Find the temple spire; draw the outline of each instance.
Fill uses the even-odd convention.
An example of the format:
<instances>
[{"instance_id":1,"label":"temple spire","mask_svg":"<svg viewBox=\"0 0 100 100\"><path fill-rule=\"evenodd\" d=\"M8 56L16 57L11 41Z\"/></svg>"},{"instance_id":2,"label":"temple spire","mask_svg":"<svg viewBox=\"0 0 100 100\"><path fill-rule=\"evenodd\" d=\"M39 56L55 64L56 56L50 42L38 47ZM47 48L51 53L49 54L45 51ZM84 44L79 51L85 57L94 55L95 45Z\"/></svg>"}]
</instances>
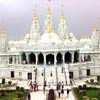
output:
<instances>
[{"instance_id":1,"label":"temple spire","mask_svg":"<svg viewBox=\"0 0 100 100\"><path fill-rule=\"evenodd\" d=\"M38 17L36 11L36 7L35 5L34 12L33 21L31 26L30 35L29 37L31 38L29 39L37 42L40 38L40 27Z\"/></svg>"},{"instance_id":2,"label":"temple spire","mask_svg":"<svg viewBox=\"0 0 100 100\"><path fill-rule=\"evenodd\" d=\"M58 32L61 39L64 40L69 37L68 34L68 28L66 24L66 21L63 8L63 6L62 4L61 11L60 22L58 28Z\"/></svg>"},{"instance_id":3,"label":"temple spire","mask_svg":"<svg viewBox=\"0 0 100 100\"><path fill-rule=\"evenodd\" d=\"M91 35L92 47L94 49L98 49L99 48L100 38L98 29L97 24L95 27L94 25L92 36Z\"/></svg>"},{"instance_id":4,"label":"temple spire","mask_svg":"<svg viewBox=\"0 0 100 100\"><path fill-rule=\"evenodd\" d=\"M6 34L5 27L3 25L1 28L1 50L2 52L6 52L8 47L8 43Z\"/></svg>"},{"instance_id":5,"label":"temple spire","mask_svg":"<svg viewBox=\"0 0 100 100\"><path fill-rule=\"evenodd\" d=\"M93 31L97 33L98 31L98 27L96 26L95 25Z\"/></svg>"},{"instance_id":6,"label":"temple spire","mask_svg":"<svg viewBox=\"0 0 100 100\"><path fill-rule=\"evenodd\" d=\"M1 28L1 35L5 36L6 34L5 27L3 25Z\"/></svg>"},{"instance_id":7,"label":"temple spire","mask_svg":"<svg viewBox=\"0 0 100 100\"><path fill-rule=\"evenodd\" d=\"M36 12L36 8L34 8L34 16L33 20L35 21L39 20L38 19Z\"/></svg>"},{"instance_id":8,"label":"temple spire","mask_svg":"<svg viewBox=\"0 0 100 100\"><path fill-rule=\"evenodd\" d=\"M47 13L45 23L45 32L49 33L49 37L50 35L50 34L53 30L53 22L52 13L50 7L51 6L48 6L47 11Z\"/></svg>"},{"instance_id":9,"label":"temple spire","mask_svg":"<svg viewBox=\"0 0 100 100\"><path fill-rule=\"evenodd\" d=\"M61 19L65 19L63 7L63 4L61 8L62 14L61 15Z\"/></svg>"}]
</instances>

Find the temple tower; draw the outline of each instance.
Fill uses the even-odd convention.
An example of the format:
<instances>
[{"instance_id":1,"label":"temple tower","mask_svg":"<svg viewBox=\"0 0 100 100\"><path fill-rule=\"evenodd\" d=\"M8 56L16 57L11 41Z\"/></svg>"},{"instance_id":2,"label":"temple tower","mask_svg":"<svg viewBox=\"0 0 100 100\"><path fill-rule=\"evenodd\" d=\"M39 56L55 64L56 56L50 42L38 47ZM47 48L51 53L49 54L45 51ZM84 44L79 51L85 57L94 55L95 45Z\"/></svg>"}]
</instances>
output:
<instances>
[{"instance_id":1,"label":"temple tower","mask_svg":"<svg viewBox=\"0 0 100 100\"><path fill-rule=\"evenodd\" d=\"M98 28L95 26L91 37L92 47L94 49L98 49L99 47L99 38L100 40Z\"/></svg>"},{"instance_id":2,"label":"temple tower","mask_svg":"<svg viewBox=\"0 0 100 100\"><path fill-rule=\"evenodd\" d=\"M30 40L32 40L36 42L40 39L40 27L38 18L36 13L36 9L34 9L34 15L31 27L30 34Z\"/></svg>"},{"instance_id":3,"label":"temple tower","mask_svg":"<svg viewBox=\"0 0 100 100\"><path fill-rule=\"evenodd\" d=\"M58 28L58 32L61 39L62 40L64 40L69 37L68 34L68 28L66 24L66 20L64 15L63 6L62 8L62 13L60 18L60 22Z\"/></svg>"}]
</instances>

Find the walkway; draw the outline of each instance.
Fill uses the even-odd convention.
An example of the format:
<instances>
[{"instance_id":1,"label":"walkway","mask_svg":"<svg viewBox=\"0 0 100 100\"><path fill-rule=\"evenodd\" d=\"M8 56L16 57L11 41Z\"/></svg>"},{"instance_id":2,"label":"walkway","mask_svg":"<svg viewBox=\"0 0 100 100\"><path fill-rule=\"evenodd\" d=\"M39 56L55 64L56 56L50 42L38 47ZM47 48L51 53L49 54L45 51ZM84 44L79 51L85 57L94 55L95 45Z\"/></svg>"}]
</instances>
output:
<instances>
[{"instance_id":1,"label":"walkway","mask_svg":"<svg viewBox=\"0 0 100 100\"><path fill-rule=\"evenodd\" d=\"M40 87L39 86L39 91L29 93L31 94L31 100L46 100L46 96L48 93L49 88L47 86L46 90L47 90L45 93L45 95L42 90L44 88ZM55 100L75 100L74 96L73 95L72 91L69 92L69 96L67 96L67 91L66 90L67 88L71 89L71 86L65 86L64 89L64 95L62 99L62 94L60 98L58 98L58 94L56 90L55 91L56 97L57 99ZM54 88L55 90L55 87Z\"/></svg>"},{"instance_id":2,"label":"walkway","mask_svg":"<svg viewBox=\"0 0 100 100\"><path fill-rule=\"evenodd\" d=\"M47 91L44 95L43 91L39 91L37 92L31 92L31 100L46 100ZM56 92L57 99L55 100L75 100L71 90L70 94L69 92L69 97L67 97L66 92L65 90L64 95L63 99L62 97L62 95L59 99L57 94Z\"/></svg>"}]
</instances>

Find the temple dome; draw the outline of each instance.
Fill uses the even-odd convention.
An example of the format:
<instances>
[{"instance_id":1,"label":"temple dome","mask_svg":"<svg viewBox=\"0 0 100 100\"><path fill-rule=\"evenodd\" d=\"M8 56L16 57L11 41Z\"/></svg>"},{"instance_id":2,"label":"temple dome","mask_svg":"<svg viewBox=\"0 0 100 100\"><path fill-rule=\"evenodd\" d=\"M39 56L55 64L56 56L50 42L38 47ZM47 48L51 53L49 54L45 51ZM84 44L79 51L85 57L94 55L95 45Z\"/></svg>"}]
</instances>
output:
<instances>
[{"instance_id":1,"label":"temple dome","mask_svg":"<svg viewBox=\"0 0 100 100\"><path fill-rule=\"evenodd\" d=\"M47 33L44 33L41 37L40 41L38 42L42 43L55 44L60 44L62 42L59 38L57 34L53 32L49 33L45 32Z\"/></svg>"}]
</instances>

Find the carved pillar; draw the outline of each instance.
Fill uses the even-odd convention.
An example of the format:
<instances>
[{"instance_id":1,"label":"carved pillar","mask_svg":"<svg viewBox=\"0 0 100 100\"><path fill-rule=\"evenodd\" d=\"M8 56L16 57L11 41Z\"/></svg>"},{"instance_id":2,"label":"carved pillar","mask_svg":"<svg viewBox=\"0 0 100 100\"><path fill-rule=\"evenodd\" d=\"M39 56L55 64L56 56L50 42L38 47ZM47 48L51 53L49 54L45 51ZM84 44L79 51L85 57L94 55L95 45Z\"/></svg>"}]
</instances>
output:
<instances>
[{"instance_id":1,"label":"carved pillar","mask_svg":"<svg viewBox=\"0 0 100 100\"><path fill-rule=\"evenodd\" d=\"M26 54L26 59L28 65L29 63L29 53L24 53Z\"/></svg>"},{"instance_id":2,"label":"carved pillar","mask_svg":"<svg viewBox=\"0 0 100 100\"><path fill-rule=\"evenodd\" d=\"M35 54L36 58L36 66L38 63L38 54L37 53Z\"/></svg>"},{"instance_id":3,"label":"carved pillar","mask_svg":"<svg viewBox=\"0 0 100 100\"><path fill-rule=\"evenodd\" d=\"M54 53L54 64L55 66L57 62L56 55L57 57L57 53Z\"/></svg>"},{"instance_id":4,"label":"carved pillar","mask_svg":"<svg viewBox=\"0 0 100 100\"><path fill-rule=\"evenodd\" d=\"M16 57L16 62L18 65L18 54Z\"/></svg>"},{"instance_id":5,"label":"carved pillar","mask_svg":"<svg viewBox=\"0 0 100 100\"><path fill-rule=\"evenodd\" d=\"M46 66L46 54L45 53L43 54L44 58L44 66Z\"/></svg>"},{"instance_id":6,"label":"carved pillar","mask_svg":"<svg viewBox=\"0 0 100 100\"><path fill-rule=\"evenodd\" d=\"M19 54L19 64L22 64L21 54L20 56Z\"/></svg>"},{"instance_id":7,"label":"carved pillar","mask_svg":"<svg viewBox=\"0 0 100 100\"><path fill-rule=\"evenodd\" d=\"M63 52L62 55L63 65L65 63L65 59L63 58L65 58L65 54Z\"/></svg>"},{"instance_id":8,"label":"carved pillar","mask_svg":"<svg viewBox=\"0 0 100 100\"><path fill-rule=\"evenodd\" d=\"M14 57L16 56L13 56L12 60L13 58L13 65L15 62L15 58Z\"/></svg>"},{"instance_id":9,"label":"carved pillar","mask_svg":"<svg viewBox=\"0 0 100 100\"><path fill-rule=\"evenodd\" d=\"M74 52L70 53L72 54L72 63L74 63Z\"/></svg>"},{"instance_id":10,"label":"carved pillar","mask_svg":"<svg viewBox=\"0 0 100 100\"><path fill-rule=\"evenodd\" d=\"M8 57L7 60L8 58L7 62L9 65L9 61L10 57L9 55ZM0 57L0 61L1 63L1 59Z\"/></svg>"}]
</instances>

